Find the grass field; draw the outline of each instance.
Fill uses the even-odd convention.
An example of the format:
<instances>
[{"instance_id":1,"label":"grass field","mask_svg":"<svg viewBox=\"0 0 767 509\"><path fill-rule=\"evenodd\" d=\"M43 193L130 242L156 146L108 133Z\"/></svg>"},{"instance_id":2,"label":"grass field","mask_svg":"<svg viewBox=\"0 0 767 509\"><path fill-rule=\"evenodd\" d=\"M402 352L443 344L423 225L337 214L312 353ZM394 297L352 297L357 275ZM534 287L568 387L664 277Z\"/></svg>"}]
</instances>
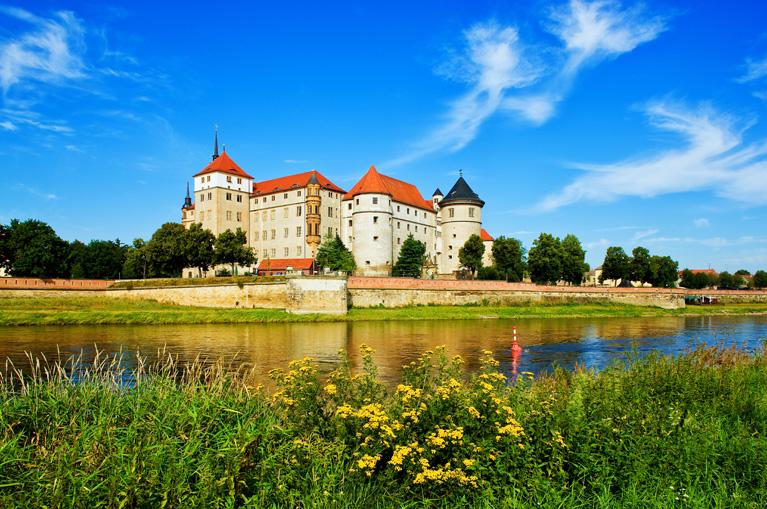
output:
<instances>
[{"instance_id":1,"label":"grass field","mask_svg":"<svg viewBox=\"0 0 767 509\"><path fill-rule=\"evenodd\" d=\"M97 297L76 297L72 298L0 298L0 325L166 324L253 323L280 322L352 321L478 319L541 317L561 318L576 317L631 317L762 314L767 313L767 303L757 304L734 304L705 307L701 306L675 310L608 303L574 304L535 304L500 307L494 306L433 306L398 308L374 308L352 309L345 316L319 315L297 315L278 310L258 309L226 309L180 306L154 302Z\"/></svg>"},{"instance_id":2,"label":"grass field","mask_svg":"<svg viewBox=\"0 0 767 509\"><path fill-rule=\"evenodd\" d=\"M293 361L287 370L273 372L275 392L254 387L251 372L228 373L222 366L188 366L183 372L170 362L151 367L139 362L133 371L134 387L120 386L113 361L101 357L75 380L67 374L72 366L40 366L37 372L0 380L0 507L212 507L423 508L431 507L526 508L655 508L712 507L760 508L767 506L767 363L763 352L750 355L733 350L701 349L676 358L652 356L615 365L603 371L561 371L535 379L526 375L511 384L487 352L473 374L464 373L460 358L447 359L441 351L427 352L404 369L400 385L390 388L380 383L368 351L363 348L364 370L353 373L346 362L327 378L320 378L312 360Z\"/></svg>"}]
</instances>

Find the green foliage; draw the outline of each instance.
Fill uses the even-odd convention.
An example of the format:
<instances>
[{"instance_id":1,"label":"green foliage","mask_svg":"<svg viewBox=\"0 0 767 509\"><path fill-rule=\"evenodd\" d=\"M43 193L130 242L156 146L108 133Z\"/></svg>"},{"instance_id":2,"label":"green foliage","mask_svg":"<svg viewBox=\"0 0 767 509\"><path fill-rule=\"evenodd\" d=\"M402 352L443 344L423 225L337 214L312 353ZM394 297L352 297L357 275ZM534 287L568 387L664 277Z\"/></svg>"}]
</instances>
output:
<instances>
[{"instance_id":1,"label":"green foliage","mask_svg":"<svg viewBox=\"0 0 767 509\"><path fill-rule=\"evenodd\" d=\"M493 241L492 248L492 256L496 272L501 277L487 277L483 278L480 271L479 279L506 279L512 282L517 282L522 281L526 267L525 254L525 250L521 243L518 239L499 236ZM485 274L490 274L486 271Z\"/></svg>"},{"instance_id":2,"label":"green foliage","mask_svg":"<svg viewBox=\"0 0 767 509\"><path fill-rule=\"evenodd\" d=\"M252 248L247 245L247 239L246 234L239 228L234 232L228 230L224 231L216 238L214 246L215 250L215 262L219 264L231 264L231 274L236 274L235 265L246 266L254 264L256 259ZM204 237L205 233L202 231L194 234L199 237ZM196 260L202 263L205 254L203 250L201 257Z\"/></svg>"},{"instance_id":3,"label":"green foliage","mask_svg":"<svg viewBox=\"0 0 767 509\"><path fill-rule=\"evenodd\" d=\"M147 274L148 264L146 244L142 238L136 238L133 243L126 251L122 277L128 279L146 278Z\"/></svg>"},{"instance_id":4,"label":"green foliage","mask_svg":"<svg viewBox=\"0 0 767 509\"><path fill-rule=\"evenodd\" d=\"M562 274L564 252L559 238L547 233L541 233L534 242L528 254L528 268L531 280L537 284L556 284Z\"/></svg>"},{"instance_id":5,"label":"green foliage","mask_svg":"<svg viewBox=\"0 0 767 509\"><path fill-rule=\"evenodd\" d=\"M41 221L31 219L24 221L13 219L8 226L2 229L0 241L0 256L9 275L19 277L37 277L41 278L64 277L69 277L68 256L68 243L60 238L51 226Z\"/></svg>"},{"instance_id":6,"label":"green foliage","mask_svg":"<svg viewBox=\"0 0 767 509\"><path fill-rule=\"evenodd\" d=\"M718 278L702 272L694 273L688 269L682 271L680 283L682 287L692 289L705 289L718 284Z\"/></svg>"},{"instance_id":7,"label":"green foliage","mask_svg":"<svg viewBox=\"0 0 767 509\"><path fill-rule=\"evenodd\" d=\"M602 267L602 273L600 277L600 282L610 279L615 281L619 280L628 281L630 277L631 269L630 259L624 251L622 247L608 247Z\"/></svg>"},{"instance_id":8,"label":"green foliage","mask_svg":"<svg viewBox=\"0 0 767 509\"><path fill-rule=\"evenodd\" d=\"M465 372L461 358L448 358L442 350L427 352L403 368L398 385L389 387L379 379L369 348L361 353L361 370L357 373L344 352L335 371L323 376L311 358L292 362L288 369L273 371L274 391L257 389L256 370L228 371L224 363L179 365L170 360L148 365L143 362L126 374L136 387L120 387L120 358L101 358L91 366L76 358L59 369L45 365L27 374L25 386L0 382L0 506L5 508L50 507L715 507L763 507L767 496L767 407L763 404L767 372L763 352L751 356L732 350L700 349L676 358L653 355L614 365L603 371L559 371L535 378L524 375L511 384L488 351L473 372ZM66 375L78 366L77 376Z\"/></svg>"},{"instance_id":9,"label":"green foliage","mask_svg":"<svg viewBox=\"0 0 767 509\"><path fill-rule=\"evenodd\" d=\"M760 289L767 288L767 271L759 270L754 275L752 281L754 288Z\"/></svg>"},{"instance_id":10,"label":"green foliage","mask_svg":"<svg viewBox=\"0 0 767 509\"><path fill-rule=\"evenodd\" d=\"M417 278L421 276L425 257L426 247L424 243L417 240L410 233L403 243L399 253L398 259L393 268L392 275L396 277L410 277Z\"/></svg>"},{"instance_id":11,"label":"green foliage","mask_svg":"<svg viewBox=\"0 0 767 509\"><path fill-rule=\"evenodd\" d=\"M182 270L186 265L186 259L184 251L184 244L185 230L184 226L178 223L166 223L159 227L154 233L146 246L146 252L149 268L149 277L180 277Z\"/></svg>"},{"instance_id":12,"label":"green foliage","mask_svg":"<svg viewBox=\"0 0 767 509\"><path fill-rule=\"evenodd\" d=\"M653 255L650 259L650 279L647 281L655 287L668 288L672 288L676 286L676 282L678 278L678 263L668 256L659 256Z\"/></svg>"},{"instance_id":13,"label":"green foliage","mask_svg":"<svg viewBox=\"0 0 767 509\"><path fill-rule=\"evenodd\" d=\"M192 223L186 231L183 239L184 245L184 250L186 261L186 265L190 267L197 267L201 276L203 272L207 272L210 266L214 263L215 255L214 245L217 239L210 230L204 229L200 223Z\"/></svg>"},{"instance_id":14,"label":"green foliage","mask_svg":"<svg viewBox=\"0 0 767 509\"><path fill-rule=\"evenodd\" d=\"M637 281L643 283L650 282L653 277L652 260L648 249L638 246L633 249L630 264L630 274L629 276L631 281Z\"/></svg>"},{"instance_id":15,"label":"green foliage","mask_svg":"<svg viewBox=\"0 0 767 509\"><path fill-rule=\"evenodd\" d=\"M722 271L724 272L719 273L718 277L717 286L722 289L735 289L735 279L733 275L726 271Z\"/></svg>"},{"instance_id":16,"label":"green foliage","mask_svg":"<svg viewBox=\"0 0 767 509\"><path fill-rule=\"evenodd\" d=\"M94 240L85 245L76 241L70 245L71 275L74 278L99 279L119 279L121 275L128 246L123 245L119 240L114 241Z\"/></svg>"},{"instance_id":17,"label":"green foliage","mask_svg":"<svg viewBox=\"0 0 767 509\"><path fill-rule=\"evenodd\" d=\"M482 259L484 254L485 248L484 244L479 235L473 234L467 240L459 250L459 259L461 266L469 270L472 276L482 267Z\"/></svg>"},{"instance_id":18,"label":"green foliage","mask_svg":"<svg viewBox=\"0 0 767 509\"><path fill-rule=\"evenodd\" d=\"M338 235L331 237L326 237L318 249L315 261L318 269L323 269L327 268L332 271L343 271L348 273L352 273L356 267L356 263L352 254L346 247Z\"/></svg>"},{"instance_id":19,"label":"green foliage","mask_svg":"<svg viewBox=\"0 0 767 509\"><path fill-rule=\"evenodd\" d=\"M751 274L748 270L742 269L738 269L734 274L734 275L739 276L750 276Z\"/></svg>"},{"instance_id":20,"label":"green foliage","mask_svg":"<svg viewBox=\"0 0 767 509\"><path fill-rule=\"evenodd\" d=\"M583 281L585 273L589 270L585 260L585 252L579 240L575 235L569 234L561 241L562 257L562 273L560 279L573 285L580 285Z\"/></svg>"},{"instance_id":21,"label":"green foliage","mask_svg":"<svg viewBox=\"0 0 767 509\"><path fill-rule=\"evenodd\" d=\"M477 279L482 280L506 280L506 276L500 271L496 265L489 266L484 266L479 269L477 273Z\"/></svg>"}]
</instances>

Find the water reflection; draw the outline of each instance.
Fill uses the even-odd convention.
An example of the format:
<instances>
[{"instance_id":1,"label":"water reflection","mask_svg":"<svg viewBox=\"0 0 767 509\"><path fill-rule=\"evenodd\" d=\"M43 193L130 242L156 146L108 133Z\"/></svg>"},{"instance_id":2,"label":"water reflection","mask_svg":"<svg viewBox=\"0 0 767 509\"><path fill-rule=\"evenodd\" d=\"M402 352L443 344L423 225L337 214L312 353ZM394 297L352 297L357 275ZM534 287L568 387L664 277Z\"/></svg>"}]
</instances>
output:
<instances>
[{"instance_id":1,"label":"water reflection","mask_svg":"<svg viewBox=\"0 0 767 509\"><path fill-rule=\"evenodd\" d=\"M270 369L286 366L289 360L310 356L318 360L324 372L332 370L338 363L340 349L348 350L354 365L359 365L359 349L364 344L372 346L381 377L392 382L398 378L403 364L408 363L426 350L445 344L449 355L460 354L465 358L467 369L476 370L481 349L493 350L508 373L530 371L536 373L551 369L556 365L570 369L576 364L599 369L633 349L642 355L654 350L663 353L679 353L698 342L736 344L748 349L757 349L767 337L767 316L745 317L673 317L651 318L482 320L321 323L233 325L147 326L59 326L0 328L0 360L10 358L18 367L28 364L25 351L50 359L83 353L86 359L92 358L97 348L106 353L125 352L124 367L134 366L136 351L154 359L163 348L184 364L198 358L233 360L234 364L252 366L265 378ZM512 325L517 325L523 353L516 362L512 362Z\"/></svg>"}]
</instances>

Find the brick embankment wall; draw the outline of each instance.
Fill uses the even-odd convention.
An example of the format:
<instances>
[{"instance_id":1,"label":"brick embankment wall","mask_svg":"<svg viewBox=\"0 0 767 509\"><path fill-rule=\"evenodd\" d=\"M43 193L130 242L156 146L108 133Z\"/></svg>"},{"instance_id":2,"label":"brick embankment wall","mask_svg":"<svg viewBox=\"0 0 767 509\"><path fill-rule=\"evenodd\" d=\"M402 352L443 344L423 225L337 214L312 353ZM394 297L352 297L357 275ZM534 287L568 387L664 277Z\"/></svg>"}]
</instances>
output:
<instances>
[{"instance_id":1,"label":"brick embankment wall","mask_svg":"<svg viewBox=\"0 0 767 509\"><path fill-rule=\"evenodd\" d=\"M110 280L47 279L33 278L0 278L0 290L55 290L70 291L74 290L83 291L95 291L104 290L114 283Z\"/></svg>"},{"instance_id":2,"label":"brick embankment wall","mask_svg":"<svg viewBox=\"0 0 767 509\"><path fill-rule=\"evenodd\" d=\"M477 304L506 305L533 302L584 302L608 301L643 306L656 306L669 309L684 308L685 290L675 289L641 288L610 288L543 286L521 283L509 283L498 281L417 280L405 278L382 278L350 277L348 283L350 304L354 307L370 307L382 305L386 307L400 307L418 305L454 305Z\"/></svg>"},{"instance_id":3,"label":"brick embankment wall","mask_svg":"<svg viewBox=\"0 0 767 509\"><path fill-rule=\"evenodd\" d=\"M140 300L155 300L159 302L181 305L224 308L255 308L286 309L288 304L287 299L287 284L283 282L246 284L241 287L237 285L213 285L166 287L145 287L129 289L110 289L105 292L106 297Z\"/></svg>"}]
</instances>

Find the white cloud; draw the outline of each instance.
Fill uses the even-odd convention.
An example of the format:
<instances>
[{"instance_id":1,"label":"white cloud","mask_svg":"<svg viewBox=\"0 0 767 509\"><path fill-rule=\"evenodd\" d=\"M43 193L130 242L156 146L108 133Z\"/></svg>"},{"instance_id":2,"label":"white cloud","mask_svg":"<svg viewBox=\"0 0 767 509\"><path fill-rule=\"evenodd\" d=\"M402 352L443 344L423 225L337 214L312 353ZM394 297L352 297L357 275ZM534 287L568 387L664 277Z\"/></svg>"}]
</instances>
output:
<instances>
[{"instance_id":1,"label":"white cloud","mask_svg":"<svg viewBox=\"0 0 767 509\"><path fill-rule=\"evenodd\" d=\"M710 190L722 197L752 205L767 204L767 164L764 159L767 154L767 139L752 145L743 145L742 134L751 124L740 122L705 105L693 109L670 101L649 103L645 109L651 124L658 128L679 135L686 143L680 148L662 151L652 155L609 164L578 164L574 167L586 172L559 192L548 196L538 206L538 210L550 210L578 202L608 202L630 196L647 198L671 193Z\"/></svg>"},{"instance_id":2,"label":"white cloud","mask_svg":"<svg viewBox=\"0 0 767 509\"><path fill-rule=\"evenodd\" d=\"M83 78L85 74L83 28L80 22L71 12L61 11L51 18L41 18L19 8L0 7L0 13L28 23L33 26L32 30L15 38L4 40L0 45L0 85L6 94L10 88L26 80L31 80L50 83Z\"/></svg>"},{"instance_id":3,"label":"white cloud","mask_svg":"<svg viewBox=\"0 0 767 509\"><path fill-rule=\"evenodd\" d=\"M690 237L654 237L643 240L647 243L660 244L687 244L700 245L712 248L723 248L748 245L757 245L767 243L767 238L763 238L751 236L742 236L737 238L731 239L720 237L710 237L706 238Z\"/></svg>"},{"instance_id":4,"label":"white cloud","mask_svg":"<svg viewBox=\"0 0 767 509\"><path fill-rule=\"evenodd\" d=\"M0 127L8 131L16 131L18 128L15 124L10 121L6 120L1 122L0 123Z\"/></svg>"},{"instance_id":5,"label":"white cloud","mask_svg":"<svg viewBox=\"0 0 767 509\"><path fill-rule=\"evenodd\" d=\"M282 161L286 164L305 164L309 162L308 160L287 159L286 159Z\"/></svg>"},{"instance_id":6,"label":"white cloud","mask_svg":"<svg viewBox=\"0 0 767 509\"><path fill-rule=\"evenodd\" d=\"M44 192L37 189L24 184L19 183L15 185L16 189L44 199L50 201L58 199L58 197L55 193Z\"/></svg>"},{"instance_id":7,"label":"white cloud","mask_svg":"<svg viewBox=\"0 0 767 509\"><path fill-rule=\"evenodd\" d=\"M659 232L660 229L652 228L650 229L643 230L635 233L632 238L634 242L650 237L654 235Z\"/></svg>"},{"instance_id":8,"label":"white cloud","mask_svg":"<svg viewBox=\"0 0 767 509\"><path fill-rule=\"evenodd\" d=\"M767 76L767 56L763 60L756 60L748 59L745 64L745 73L735 80L740 83L744 83L758 80Z\"/></svg>"},{"instance_id":9,"label":"white cloud","mask_svg":"<svg viewBox=\"0 0 767 509\"><path fill-rule=\"evenodd\" d=\"M533 49L520 41L518 30L513 26L503 26L494 21L476 24L463 33L465 45L459 57L452 59L437 70L444 76L469 85L469 91L452 102L441 124L420 141L413 145L406 154L383 165L389 167L396 166L435 152L460 150L476 137L483 123L499 110L519 117L535 125L543 124L555 114L557 104L564 99L577 73L584 65L629 52L641 44L654 39L665 29L665 22L659 18L645 19L638 8L624 9L616 2L599 0L590 2L582 0L570 0L570 2L550 12L549 30L562 40L563 47ZM566 63L545 62L552 56Z\"/></svg>"},{"instance_id":10,"label":"white cloud","mask_svg":"<svg viewBox=\"0 0 767 509\"><path fill-rule=\"evenodd\" d=\"M709 226L710 224L709 220L706 218L698 218L692 221L696 228L704 228Z\"/></svg>"}]
</instances>

